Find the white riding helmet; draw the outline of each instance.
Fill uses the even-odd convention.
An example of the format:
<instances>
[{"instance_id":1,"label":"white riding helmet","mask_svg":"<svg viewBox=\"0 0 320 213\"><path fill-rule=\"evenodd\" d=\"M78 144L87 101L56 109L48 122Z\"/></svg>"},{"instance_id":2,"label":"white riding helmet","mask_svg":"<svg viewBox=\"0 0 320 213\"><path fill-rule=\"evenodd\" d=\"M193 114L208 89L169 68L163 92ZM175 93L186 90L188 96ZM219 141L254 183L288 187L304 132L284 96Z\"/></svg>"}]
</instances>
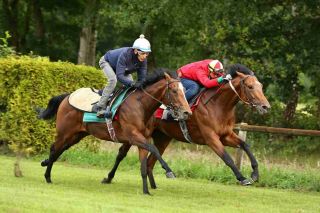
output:
<instances>
[{"instance_id":1,"label":"white riding helmet","mask_svg":"<svg viewBox=\"0 0 320 213\"><path fill-rule=\"evenodd\" d=\"M150 43L146 38L145 40L145 36L142 34L141 34L138 39L135 40L133 44L132 48L140 50L144 52L151 52L151 47Z\"/></svg>"},{"instance_id":2,"label":"white riding helmet","mask_svg":"<svg viewBox=\"0 0 320 213\"><path fill-rule=\"evenodd\" d=\"M224 68L223 67L222 63L218 60L212 60L209 64L208 66L210 71L212 72L214 71L218 72L222 72Z\"/></svg>"}]
</instances>

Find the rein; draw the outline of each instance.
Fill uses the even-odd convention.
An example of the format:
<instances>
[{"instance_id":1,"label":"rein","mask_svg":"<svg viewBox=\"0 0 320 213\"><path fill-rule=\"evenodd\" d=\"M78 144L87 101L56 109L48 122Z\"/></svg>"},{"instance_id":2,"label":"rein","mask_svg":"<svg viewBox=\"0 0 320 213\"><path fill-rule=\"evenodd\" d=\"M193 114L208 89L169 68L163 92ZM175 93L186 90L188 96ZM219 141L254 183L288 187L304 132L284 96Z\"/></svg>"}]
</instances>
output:
<instances>
[{"instance_id":1,"label":"rein","mask_svg":"<svg viewBox=\"0 0 320 213\"><path fill-rule=\"evenodd\" d=\"M228 82L231 88L238 97L242 102L248 105L252 105L248 102L243 100L235 89L231 81L229 79L229 82ZM243 81L249 76L246 77L242 79L241 78L240 84L243 89Z\"/></svg>"},{"instance_id":2,"label":"rein","mask_svg":"<svg viewBox=\"0 0 320 213\"><path fill-rule=\"evenodd\" d=\"M257 106L251 102L246 101L241 98L239 94L236 90L231 81L230 79L228 82L231 88L241 101L246 104L254 107ZM251 99L247 97L250 95L248 95L246 91L248 91L243 87L245 87L244 83L243 83L245 79L246 79L250 76L246 76L246 77L240 80L240 86L243 90L244 89L245 94L249 101ZM205 103L205 105L216 95L223 85L221 85L215 93L209 98L208 99Z\"/></svg>"}]
</instances>

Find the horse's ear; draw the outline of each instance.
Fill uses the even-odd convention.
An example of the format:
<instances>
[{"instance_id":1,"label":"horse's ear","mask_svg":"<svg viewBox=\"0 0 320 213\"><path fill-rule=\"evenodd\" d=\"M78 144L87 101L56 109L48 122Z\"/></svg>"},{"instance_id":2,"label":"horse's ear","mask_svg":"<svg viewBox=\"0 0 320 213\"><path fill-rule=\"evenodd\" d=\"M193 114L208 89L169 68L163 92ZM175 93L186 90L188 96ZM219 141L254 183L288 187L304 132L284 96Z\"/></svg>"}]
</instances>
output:
<instances>
[{"instance_id":1,"label":"horse's ear","mask_svg":"<svg viewBox=\"0 0 320 213\"><path fill-rule=\"evenodd\" d=\"M240 72L236 71L237 75L242 78L244 78L246 75Z\"/></svg>"},{"instance_id":2,"label":"horse's ear","mask_svg":"<svg viewBox=\"0 0 320 213\"><path fill-rule=\"evenodd\" d=\"M171 79L170 75L165 72L164 73L164 78L165 76L166 80L170 80Z\"/></svg>"}]
</instances>

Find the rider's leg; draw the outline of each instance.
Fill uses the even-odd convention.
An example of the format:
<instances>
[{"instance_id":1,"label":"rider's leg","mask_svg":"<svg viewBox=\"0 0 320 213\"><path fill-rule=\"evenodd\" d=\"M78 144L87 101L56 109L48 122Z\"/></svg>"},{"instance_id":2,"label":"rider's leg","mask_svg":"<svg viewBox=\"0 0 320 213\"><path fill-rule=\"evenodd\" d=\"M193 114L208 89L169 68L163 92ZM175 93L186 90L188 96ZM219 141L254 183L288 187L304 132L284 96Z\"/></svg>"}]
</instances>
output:
<instances>
[{"instance_id":1,"label":"rider's leg","mask_svg":"<svg viewBox=\"0 0 320 213\"><path fill-rule=\"evenodd\" d=\"M185 95L188 102L190 102L195 95L199 93L200 89L200 85L196 82L192 80L184 78L181 78L181 82L183 85L185 89Z\"/></svg>"},{"instance_id":2,"label":"rider's leg","mask_svg":"<svg viewBox=\"0 0 320 213\"><path fill-rule=\"evenodd\" d=\"M104 56L102 56L99 62L100 67L103 71L104 73L107 78L107 85L104 89L102 95L102 96L97 104L93 107L93 111L96 111L98 117L104 116L107 112L106 109L106 104L108 99L110 95L113 91L116 86L117 80L116 75L114 71L110 65L106 60L105 62Z\"/></svg>"}]
</instances>

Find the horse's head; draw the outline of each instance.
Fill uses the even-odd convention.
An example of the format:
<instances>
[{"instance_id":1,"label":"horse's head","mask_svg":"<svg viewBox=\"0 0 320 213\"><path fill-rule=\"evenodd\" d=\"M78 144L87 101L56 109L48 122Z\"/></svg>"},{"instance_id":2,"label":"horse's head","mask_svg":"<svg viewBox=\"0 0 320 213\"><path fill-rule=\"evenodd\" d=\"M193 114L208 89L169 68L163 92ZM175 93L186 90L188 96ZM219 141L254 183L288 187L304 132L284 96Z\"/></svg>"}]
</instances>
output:
<instances>
[{"instance_id":1,"label":"horse's head","mask_svg":"<svg viewBox=\"0 0 320 213\"><path fill-rule=\"evenodd\" d=\"M238 96L244 103L256 108L260 114L263 114L267 112L271 107L267 99L264 94L262 89L263 87L256 77L253 72L244 66L239 64L235 64L229 71L229 75L230 74L233 76L235 80L239 77L239 89L240 89L239 93L234 89L232 81L228 81L230 86Z\"/></svg>"},{"instance_id":2,"label":"horse's head","mask_svg":"<svg viewBox=\"0 0 320 213\"><path fill-rule=\"evenodd\" d=\"M163 103L167 106L173 110L173 117L178 119L179 120L187 120L192 114L192 112L186 99L184 92L183 86L179 79L172 78L171 76L164 72L164 76L166 81L166 91L165 96L163 99Z\"/></svg>"},{"instance_id":3,"label":"horse's head","mask_svg":"<svg viewBox=\"0 0 320 213\"><path fill-rule=\"evenodd\" d=\"M162 68L158 68L152 73L147 77L145 82L146 90L142 90L146 93L159 103L163 104L172 109L173 111L173 117L182 120L187 120L192 114L192 113L184 94L183 87L178 76L177 76L176 72L166 69Z\"/></svg>"}]
</instances>

